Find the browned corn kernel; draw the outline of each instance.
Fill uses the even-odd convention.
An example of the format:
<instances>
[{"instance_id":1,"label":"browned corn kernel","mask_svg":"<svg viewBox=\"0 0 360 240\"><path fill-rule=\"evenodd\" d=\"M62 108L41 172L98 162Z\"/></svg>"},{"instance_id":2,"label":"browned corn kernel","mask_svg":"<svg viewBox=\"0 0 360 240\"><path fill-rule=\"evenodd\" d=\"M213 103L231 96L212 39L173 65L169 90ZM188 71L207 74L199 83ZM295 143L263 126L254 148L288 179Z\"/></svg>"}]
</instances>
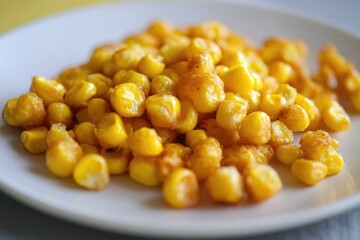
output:
<instances>
[{"instance_id":1,"label":"browned corn kernel","mask_svg":"<svg viewBox=\"0 0 360 240\"><path fill-rule=\"evenodd\" d=\"M296 104L290 104L281 112L279 116L279 120L285 124L291 131L296 132L303 131L309 126L310 122L309 117L305 110L300 106Z\"/></svg>"},{"instance_id":2,"label":"browned corn kernel","mask_svg":"<svg viewBox=\"0 0 360 240\"><path fill-rule=\"evenodd\" d=\"M21 126L40 126L44 124L44 121L46 117L46 112L44 104L42 99L35 93L28 93L21 95L18 99L16 103L15 113L14 116L16 123L20 125Z\"/></svg>"},{"instance_id":3,"label":"browned corn kernel","mask_svg":"<svg viewBox=\"0 0 360 240\"><path fill-rule=\"evenodd\" d=\"M269 142L270 145L274 147L279 147L277 146L288 144L293 142L293 133L290 129L289 130L285 124L278 120L271 123L271 138Z\"/></svg>"}]
</instances>

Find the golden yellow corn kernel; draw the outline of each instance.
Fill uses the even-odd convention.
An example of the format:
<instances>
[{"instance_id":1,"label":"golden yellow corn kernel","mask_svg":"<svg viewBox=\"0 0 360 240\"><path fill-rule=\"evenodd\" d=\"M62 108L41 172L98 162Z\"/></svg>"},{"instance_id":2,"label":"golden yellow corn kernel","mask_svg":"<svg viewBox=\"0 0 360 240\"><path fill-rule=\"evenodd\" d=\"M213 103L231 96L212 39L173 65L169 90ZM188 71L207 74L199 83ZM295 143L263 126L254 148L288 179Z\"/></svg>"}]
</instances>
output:
<instances>
[{"instance_id":1,"label":"golden yellow corn kernel","mask_svg":"<svg viewBox=\"0 0 360 240\"><path fill-rule=\"evenodd\" d=\"M67 177L71 176L76 165L78 160L82 157L82 150L78 143L74 141L61 140L57 140L50 145L49 146L46 152L46 165L50 172L59 177Z\"/></svg>"},{"instance_id":2,"label":"golden yellow corn kernel","mask_svg":"<svg viewBox=\"0 0 360 240\"><path fill-rule=\"evenodd\" d=\"M128 137L128 142L127 140L128 145L132 151L136 154L138 154L144 156L156 156L160 154L162 152L163 148L162 142L160 137L159 137L154 129L151 129L144 127L136 131Z\"/></svg>"},{"instance_id":3,"label":"golden yellow corn kernel","mask_svg":"<svg viewBox=\"0 0 360 240\"><path fill-rule=\"evenodd\" d=\"M60 83L56 81L52 80L49 80L43 77L38 76L34 76L32 80L32 85L31 83L30 91L36 93L43 101L45 105L46 106L47 106L51 103L56 102L62 102L63 100L64 95L66 91L65 87Z\"/></svg>"},{"instance_id":4,"label":"golden yellow corn kernel","mask_svg":"<svg viewBox=\"0 0 360 240\"><path fill-rule=\"evenodd\" d=\"M225 129L230 130L237 130L241 124L246 115L248 106L242 102L234 100L223 100L225 101L221 102L218 108L216 115L216 121L219 126Z\"/></svg>"},{"instance_id":5,"label":"golden yellow corn kernel","mask_svg":"<svg viewBox=\"0 0 360 240\"><path fill-rule=\"evenodd\" d=\"M224 65L217 65L215 68L215 73L222 79L224 75L229 69L230 68Z\"/></svg>"},{"instance_id":6,"label":"golden yellow corn kernel","mask_svg":"<svg viewBox=\"0 0 360 240\"><path fill-rule=\"evenodd\" d=\"M196 54L190 58L188 59L187 70L189 72L192 74L198 74L211 73L213 72L215 67L213 59L209 53L207 52L202 52L204 53L200 53Z\"/></svg>"},{"instance_id":7,"label":"golden yellow corn kernel","mask_svg":"<svg viewBox=\"0 0 360 240\"><path fill-rule=\"evenodd\" d=\"M99 143L101 147L106 148L115 148L125 144L125 143L127 139L127 135L124 124L122 119L118 114L114 113L108 113L97 123L96 127L95 134Z\"/></svg>"},{"instance_id":8,"label":"golden yellow corn kernel","mask_svg":"<svg viewBox=\"0 0 360 240\"><path fill-rule=\"evenodd\" d=\"M187 133L186 132L185 145L191 148L192 149L194 149L198 143L199 143L203 140L207 138L207 135L205 131L201 129L200 129L191 130L191 131Z\"/></svg>"},{"instance_id":9,"label":"golden yellow corn kernel","mask_svg":"<svg viewBox=\"0 0 360 240\"><path fill-rule=\"evenodd\" d=\"M290 104L281 112L278 118L281 121L288 127L291 131L296 132L304 131L309 125L310 123L309 117L304 109L300 106L296 104Z\"/></svg>"},{"instance_id":10,"label":"golden yellow corn kernel","mask_svg":"<svg viewBox=\"0 0 360 240\"><path fill-rule=\"evenodd\" d=\"M326 165L321 162L303 159L299 159L294 161L294 162L291 166L291 172L294 177L304 183L308 185L314 185L321 181L322 180L327 176L327 172L328 170Z\"/></svg>"},{"instance_id":11,"label":"golden yellow corn kernel","mask_svg":"<svg viewBox=\"0 0 360 240\"><path fill-rule=\"evenodd\" d=\"M266 95L262 97L260 104L260 110L268 114L271 120L273 120L273 121L277 119L281 111L286 107L287 103L285 98L279 94L266 94Z\"/></svg>"},{"instance_id":12,"label":"golden yellow corn kernel","mask_svg":"<svg viewBox=\"0 0 360 240\"><path fill-rule=\"evenodd\" d=\"M269 145L258 145L238 144L234 144L229 148L223 149L223 158L221 162L221 166L234 166L242 173L249 167L261 164L267 164L273 158L274 154L273 148Z\"/></svg>"},{"instance_id":13,"label":"golden yellow corn kernel","mask_svg":"<svg viewBox=\"0 0 360 240\"><path fill-rule=\"evenodd\" d=\"M265 76L263 77L262 78L262 88L261 93L264 94L275 93L278 88L279 88L279 84L275 78L270 76Z\"/></svg>"},{"instance_id":14,"label":"golden yellow corn kernel","mask_svg":"<svg viewBox=\"0 0 360 240\"><path fill-rule=\"evenodd\" d=\"M125 43L129 45L133 45L137 44L142 46L145 47L155 47L155 48L159 47L160 43L159 39L156 37L148 33L140 33L142 34L133 35L126 38L124 42Z\"/></svg>"},{"instance_id":15,"label":"golden yellow corn kernel","mask_svg":"<svg viewBox=\"0 0 360 240\"><path fill-rule=\"evenodd\" d=\"M221 127L217 124L216 119L210 118L211 119L203 120L201 123L200 127L204 129L209 137L213 137L217 139L223 147L228 147L237 142L240 140L239 132L237 131L233 131L225 129Z\"/></svg>"},{"instance_id":16,"label":"golden yellow corn kernel","mask_svg":"<svg viewBox=\"0 0 360 240\"><path fill-rule=\"evenodd\" d=\"M94 98L89 101L87 109L88 109L88 114L89 120L93 123L98 123L103 116L107 113L111 112L111 107L109 103L105 100L101 98Z\"/></svg>"},{"instance_id":17,"label":"golden yellow corn kernel","mask_svg":"<svg viewBox=\"0 0 360 240\"><path fill-rule=\"evenodd\" d=\"M308 131L304 133L301 137L300 142L301 147L305 154L313 154L313 150L316 148L329 147L333 148L336 150L339 146L339 145L338 141L332 138L329 134L329 133L322 130L319 130L315 131Z\"/></svg>"},{"instance_id":18,"label":"golden yellow corn kernel","mask_svg":"<svg viewBox=\"0 0 360 240\"><path fill-rule=\"evenodd\" d=\"M248 100L247 100L244 98L234 93L230 92L226 92L225 95L225 99L223 100L229 100L241 102L244 106L245 104L248 109L249 107L249 105Z\"/></svg>"},{"instance_id":19,"label":"golden yellow corn kernel","mask_svg":"<svg viewBox=\"0 0 360 240\"><path fill-rule=\"evenodd\" d=\"M155 127L172 128L175 126L178 119L180 115L180 101L174 96L167 94L156 94L147 98L145 102L146 111L149 118L151 122Z\"/></svg>"},{"instance_id":20,"label":"golden yellow corn kernel","mask_svg":"<svg viewBox=\"0 0 360 240\"><path fill-rule=\"evenodd\" d=\"M159 137L161 138L161 141L163 144L170 143L174 142L178 136L179 135L177 131L173 130L172 130L165 128L154 127L154 129Z\"/></svg>"},{"instance_id":21,"label":"golden yellow corn kernel","mask_svg":"<svg viewBox=\"0 0 360 240\"><path fill-rule=\"evenodd\" d=\"M276 148L275 152L275 156L278 161L287 166L291 166L294 161L296 160L304 157L304 155L301 149L294 145L288 144L284 145L281 145Z\"/></svg>"},{"instance_id":22,"label":"golden yellow corn kernel","mask_svg":"<svg viewBox=\"0 0 360 240\"><path fill-rule=\"evenodd\" d=\"M350 94L355 92L359 90L360 88L360 75L356 70L352 70L347 76L342 79L342 85L344 85L345 90L350 93Z\"/></svg>"},{"instance_id":23,"label":"golden yellow corn kernel","mask_svg":"<svg viewBox=\"0 0 360 240\"><path fill-rule=\"evenodd\" d=\"M102 148L100 152L101 156L105 159L108 166L109 172L109 173L113 175L117 175L125 173L127 171L127 167L130 160L130 155L127 153L123 151L113 151Z\"/></svg>"},{"instance_id":24,"label":"golden yellow corn kernel","mask_svg":"<svg viewBox=\"0 0 360 240\"><path fill-rule=\"evenodd\" d=\"M168 22L164 21L153 21L149 27L148 26L147 32L159 38L159 39L163 39L174 32L174 28Z\"/></svg>"},{"instance_id":25,"label":"golden yellow corn kernel","mask_svg":"<svg viewBox=\"0 0 360 240\"><path fill-rule=\"evenodd\" d=\"M163 182L167 176L173 171L177 168L183 167L184 166L184 162L183 160L178 153L178 151L175 151L174 148L164 148L164 151L157 157L158 159L158 168L160 177Z\"/></svg>"},{"instance_id":26,"label":"golden yellow corn kernel","mask_svg":"<svg viewBox=\"0 0 360 240\"><path fill-rule=\"evenodd\" d=\"M198 113L194 106L190 100L185 99L180 101L181 111L179 118L176 125L174 129L178 132L184 134L192 130L196 127L198 120Z\"/></svg>"},{"instance_id":27,"label":"golden yellow corn kernel","mask_svg":"<svg viewBox=\"0 0 360 240\"><path fill-rule=\"evenodd\" d=\"M281 61L275 61L277 62L273 62L270 66L270 70L269 75L275 78L276 78L277 81L281 83L285 83L289 82L290 79L293 73L292 74L292 69L291 65Z\"/></svg>"},{"instance_id":28,"label":"golden yellow corn kernel","mask_svg":"<svg viewBox=\"0 0 360 240\"><path fill-rule=\"evenodd\" d=\"M101 155L97 154L87 154L82 157L78 162L75 167L73 173L73 177L76 183L80 186L87 189L92 190L100 190L108 186L110 179L109 173L108 166L105 160Z\"/></svg>"},{"instance_id":29,"label":"golden yellow corn kernel","mask_svg":"<svg viewBox=\"0 0 360 240\"><path fill-rule=\"evenodd\" d=\"M132 179L136 182L148 187L154 187L160 184L161 182L161 178L159 173L158 164L157 158L145 157L137 156L131 160L129 167L129 171L131 179Z\"/></svg>"},{"instance_id":30,"label":"golden yellow corn kernel","mask_svg":"<svg viewBox=\"0 0 360 240\"><path fill-rule=\"evenodd\" d=\"M40 126L44 124L44 121L46 117L46 112L44 104L42 99L35 93L28 93L21 95L16 102L16 105L14 115L15 123L16 123L21 126Z\"/></svg>"},{"instance_id":31,"label":"golden yellow corn kernel","mask_svg":"<svg viewBox=\"0 0 360 240\"><path fill-rule=\"evenodd\" d=\"M77 108L86 107L88 103L89 100L96 95L97 90L95 84L85 81L81 81L77 82L69 89L65 95L65 103L71 107Z\"/></svg>"},{"instance_id":32,"label":"golden yellow corn kernel","mask_svg":"<svg viewBox=\"0 0 360 240\"><path fill-rule=\"evenodd\" d=\"M114 85L115 87L120 84L125 83L134 83L138 85L144 93L145 96L148 96L150 91L150 82L147 76L143 74L133 71L134 70L126 71L125 75L121 70L114 76Z\"/></svg>"},{"instance_id":33,"label":"golden yellow corn kernel","mask_svg":"<svg viewBox=\"0 0 360 240\"><path fill-rule=\"evenodd\" d=\"M193 150L193 154L189 157L187 162L188 166L195 174L198 180L200 181L204 180L212 174L216 169L220 167L220 163L222 158L222 150L219 141L216 139L211 137L203 140L197 144Z\"/></svg>"},{"instance_id":34,"label":"golden yellow corn kernel","mask_svg":"<svg viewBox=\"0 0 360 240\"><path fill-rule=\"evenodd\" d=\"M11 126L17 126L19 125L15 118L16 107L17 103L17 98L12 98L7 101L2 112L2 118L5 123Z\"/></svg>"},{"instance_id":35,"label":"golden yellow corn kernel","mask_svg":"<svg viewBox=\"0 0 360 240\"><path fill-rule=\"evenodd\" d=\"M242 52L232 48L227 48L229 49L224 49L223 56L221 62L221 64L226 66L228 67L232 67L242 65L247 65L247 60L245 56Z\"/></svg>"},{"instance_id":36,"label":"golden yellow corn kernel","mask_svg":"<svg viewBox=\"0 0 360 240\"><path fill-rule=\"evenodd\" d=\"M70 128L73 124L73 114L70 108L70 107L63 103L59 102L54 102L49 105L47 111L47 117L46 117L48 125L51 126L52 124L59 123L65 124L67 128Z\"/></svg>"},{"instance_id":37,"label":"golden yellow corn kernel","mask_svg":"<svg viewBox=\"0 0 360 240\"><path fill-rule=\"evenodd\" d=\"M215 111L220 103L224 100L225 96L224 89L224 84L222 80L215 74L205 74L201 75L187 74L182 76L180 81L178 85L177 92L180 99L184 99L187 98L191 99L198 112L207 113Z\"/></svg>"},{"instance_id":38,"label":"golden yellow corn kernel","mask_svg":"<svg viewBox=\"0 0 360 240\"><path fill-rule=\"evenodd\" d=\"M230 33L229 29L225 26L217 22L206 22L201 24L195 25L189 28L189 33L190 37L200 37L211 40L216 41L217 41L228 38L230 34Z\"/></svg>"},{"instance_id":39,"label":"golden yellow corn kernel","mask_svg":"<svg viewBox=\"0 0 360 240\"><path fill-rule=\"evenodd\" d=\"M97 139L95 135L95 124L91 122L84 122L76 126L74 130L75 136L76 141L80 144L98 145L98 143Z\"/></svg>"},{"instance_id":40,"label":"golden yellow corn kernel","mask_svg":"<svg viewBox=\"0 0 360 240\"><path fill-rule=\"evenodd\" d=\"M164 59L165 64L171 64L185 59L185 51L189 43L186 41L176 42L178 41L171 41L166 43L161 47L160 52Z\"/></svg>"},{"instance_id":41,"label":"golden yellow corn kernel","mask_svg":"<svg viewBox=\"0 0 360 240\"><path fill-rule=\"evenodd\" d=\"M243 183L242 178L237 169L233 165L228 167L222 167L218 168L215 172L210 175L206 181L206 188L211 198L214 202L230 204L234 204L240 202L244 194L243 189Z\"/></svg>"},{"instance_id":42,"label":"golden yellow corn kernel","mask_svg":"<svg viewBox=\"0 0 360 240\"><path fill-rule=\"evenodd\" d=\"M270 145L274 147L279 147L277 146L293 143L293 133L290 129L289 130L285 124L278 120L271 123L271 138L269 142Z\"/></svg>"},{"instance_id":43,"label":"golden yellow corn kernel","mask_svg":"<svg viewBox=\"0 0 360 240\"><path fill-rule=\"evenodd\" d=\"M179 61L179 62L171 64L169 67L171 69L175 71L178 75L179 76L183 75L187 71L188 67L188 61Z\"/></svg>"},{"instance_id":44,"label":"golden yellow corn kernel","mask_svg":"<svg viewBox=\"0 0 360 240\"><path fill-rule=\"evenodd\" d=\"M123 69L128 70L135 69L137 66L140 60L145 54L145 52L143 48L138 45L124 45L124 46L114 53L113 58L112 56L112 61L115 65L117 69Z\"/></svg>"},{"instance_id":45,"label":"golden yellow corn kernel","mask_svg":"<svg viewBox=\"0 0 360 240\"><path fill-rule=\"evenodd\" d=\"M64 124L60 123L55 123L57 124L52 124L47 134L46 138L46 142L48 147L53 143L56 141L61 140L72 141L74 140L71 135L67 130L66 132L66 127Z\"/></svg>"},{"instance_id":46,"label":"golden yellow corn kernel","mask_svg":"<svg viewBox=\"0 0 360 240\"><path fill-rule=\"evenodd\" d=\"M47 133L48 131L46 127L36 127L38 128L34 128L27 130L23 131L21 134L21 142L22 142L25 149L29 152L34 154L41 153L45 152L47 148L46 139Z\"/></svg>"},{"instance_id":47,"label":"golden yellow corn kernel","mask_svg":"<svg viewBox=\"0 0 360 240\"><path fill-rule=\"evenodd\" d=\"M151 78L159 74L164 70L165 66L166 65L162 62L161 58L153 56L149 54L147 54L142 58L138 64L138 66L139 72L145 75L150 78Z\"/></svg>"},{"instance_id":48,"label":"golden yellow corn kernel","mask_svg":"<svg viewBox=\"0 0 360 240\"><path fill-rule=\"evenodd\" d=\"M321 114L322 118L327 127L328 127L333 131L337 132L340 131L344 131L350 128L350 119L348 115L341 105L337 102L336 101L332 101L328 103L327 102L321 112Z\"/></svg>"},{"instance_id":49,"label":"golden yellow corn kernel","mask_svg":"<svg viewBox=\"0 0 360 240\"><path fill-rule=\"evenodd\" d=\"M316 117L317 111L315 103L310 99L306 97L301 94L297 94L295 101L295 105L296 104L302 107L307 113L310 120L311 121L313 121Z\"/></svg>"},{"instance_id":50,"label":"golden yellow corn kernel","mask_svg":"<svg viewBox=\"0 0 360 240\"><path fill-rule=\"evenodd\" d=\"M190 43L186 50L185 54L188 59L197 54L205 52L209 52L215 64L219 62L220 61L222 57L222 53L220 47L215 43L209 40L202 38L197 37L192 39L191 39Z\"/></svg>"},{"instance_id":51,"label":"golden yellow corn kernel","mask_svg":"<svg viewBox=\"0 0 360 240\"><path fill-rule=\"evenodd\" d=\"M240 136L240 137L249 142L255 144L265 144L270 140L271 136L271 122L270 118L266 113L257 111L252 113L251 113L246 116L243 121L239 132Z\"/></svg>"},{"instance_id":52,"label":"golden yellow corn kernel","mask_svg":"<svg viewBox=\"0 0 360 240\"><path fill-rule=\"evenodd\" d=\"M163 189L163 197L166 203L172 207L177 208L187 208L191 207L195 205L199 202L200 196L199 186L195 174L191 170L184 168L177 168L168 175L164 182Z\"/></svg>"},{"instance_id":53,"label":"golden yellow corn kernel","mask_svg":"<svg viewBox=\"0 0 360 240\"><path fill-rule=\"evenodd\" d=\"M87 107L82 109L81 109L75 114L75 118L78 124L83 123L81 122L86 122L90 121L90 118L88 114L88 109Z\"/></svg>"},{"instance_id":54,"label":"golden yellow corn kernel","mask_svg":"<svg viewBox=\"0 0 360 240\"><path fill-rule=\"evenodd\" d=\"M259 83L262 85L263 85L261 77L263 77L268 76L269 72L269 68L266 64L254 51L249 51L251 52L247 53L247 59L249 59L248 68L253 72L254 76L255 74L259 76L259 78L257 79L261 80L261 81L257 82ZM257 88L256 87L254 88L259 91L263 88Z\"/></svg>"},{"instance_id":55,"label":"golden yellow corn kernel","mask_svg":"<svg viewBox=\"0 0 360 240\"><path fill-rule=\"evenodd\" d=\"M57 81L61 83L66 89L67 90L68 90L77 82L86 79L88 74L89 74L91 69L85 66L76 66L78 67L73 67L66 69L63 71L61 73L57 78Z\"/></svg>"},{"instance_id":56,"label":"golden yellow corn kernel","mask_svg":"<svg viewBox=\"0 0 360 240\"><path fill-rule=\"evenodd\" d=\"M94 50L90 59L88 63L88 64L95 72L99 72L103 69L104 63L110 61L113 55L116 51L118 47L115 45L108 44L99 47Z\"/></svg>"},{"instance_id":57,"label":"golden yellow corn kernel","mask_svg":"<svg viewBox=\"0 0 360 240\"><path fill-rule=\"evenodd\" d=\"M170 77L163 75L158 75L154 77L151 82L151 93L152 95L160 93L175 95L176 95L176 82L171 79Z\"/></svg>"},{"instance_id":58,"label":"golden yellow corn kernel","mask_svg":"<svg viewBox=\"0 0 360 240\"><path fill-rule=\"evenodd\" d=\"M251 113L259 110L260 108L261 94L257 91L254 90L243 96L244 99L248 101L249 106L248 113Z\"/></svg>"},{"instance_id":59,"label":"golden yellow corn kernel","mask_svg":"<svg viewBox=\"0 0 360 240\"><path fill-rule=\"evenodd\" d=\"M224 85L225 90L228 91L240 94L242 96L243 96L250 93L254 88L255 81L251 73L247 67L243 65L239 65L228 69L230 70L226 72L223 77Z\"/></svg>"},{"instance_id":60,"label":"golden yellow corn kernel","mask_svg":"<svg viewBox=\"0 0 360 240\"><path fill-rule=\"evenodd\" d=\"M170 68L166 68L161 74L162 75L164 75L168 77L176 83L178 83L180 80L180 76L175 72L176 71Z\"/></svg>"},{"instance_id":61,"label":"golden yellow corn kernel","mask_svg":"<svg viewBox=\"0 0 360 240\"><path fill-rule=\"evenodd\" d=\"M106 77L112 78L119 70L119 68L113 60L113 55L112 58L104 63L103 68L102 66L102 71Z\"/></svg>"},{"instance_id":62,"label":"golden yellow corn kernel","mask_svg":"<svg viewBox=\"0 0 360 240\"><path fill-rule=\"evenodd\" d=\"M94 84L96 88L96 92L95 97L103 97L106 93L111 86L112 88L112 80L104 75L99 73L94 73L96 74L92 74L88 75L87 80L89 82Z\"/></svg>"},{"instance_id":63,"label":"golden yellow corn kernel","mask_svg":"<svg viewBox=\"0 0 360 240\"><path fill-rule=\"evenodd\" d=\"M345 58L339 54L335 46L328 44L322 49L319 53L318 59L321 65L328 65L334 72L338 77L341 76L345 75L348 70L348 64Z\"/></svg>"},{"instance_id":64,"label":"golden yellow corn kernel","mask_svg":"<svg viewBox=\"0 0 360 240\"><path fill-rule=\"evenodd\" d=\"M244 179L246 190L251 200L257 202L262 201L274 196L280 191L282 187L282 183L280 178L275 170L271 167L267 165L255 165L257 166L252 166L247 169L244 173Z\"/></svg>"},{"instance_id":65,"label":"golden yellow corn kernel","mask_svg":"<svg viewBox=\"0 0 360 240\"><path fill-rule=\"evenodd\" d=\"M279 94L285 98L288 104L292 104L295 103L297 95L297 90L293 87L288 84L280 84L276 91L277 94Z\"/></svg>"},{"instance_id":66,"label":"golden yellow corn kernel","mask_svg":"<svg viewBox=\"0 0 360 240\"><path fill-rule=\"evenodd\" d=\"M138 117L142 115L145 110L145 96L141 89L136 84L132 83L124 83L117 86L111 96L111 104L118 114L123 117Z\"/></svg>"},{"instance_id":67,"label":"golden yellow corn kernel","mask_svg":"<svg viewBox=\"0 0 360 240\"><path fill-rule=\"evenodd\" d=\"M178 143L166 143L168 144L164 144L164 151L169 152L173 152L177 154L181 159L185 159L190 155L192 151L191 148L187 147L182 144Z\"/></svg>"},{"instance_id":68,"label":"golden yellow corn kernel","mask_svg":"<svg viewBox=\"0 0 360 240\"><path fill-rule=\"evenodd\" d=\"M261 92L263 90L264 86L263 80L262 79L258 74L253 72L252 75L254 79L254 90Z\"/></svg>"},{"instance_id":69,"label":"golden yellow corn kernel","mask_svg":"<svg viewBox=\"0 0 360 240\"><path fill-rule=\"evenodd\" d=\"M350 94L350 101L353 108L358 112L360 112L360 90L358 91L356 91Z\"/></svg>"},{"instance_id":70,"label":"golden yellow corn kernel","mask_svg":"<svg viewBox=\"0 0 360 240\"><path fill-rule=\"evenodd\" d=\"M152 128L152 127L151 123L147 120L143 118L132 118L131 121L131 125L134 132L140 129L141 128L145 127L148 128Z\"/></svg>"},{"instance_id":71,"label":"golden yellow corn kernel","mask_svg":"<svg viewBox=\"0 0 360 240\"><path fill-rule=\"evenodd\" d=\"M92 153L96 153L97 154L99 153L99 149L96 146L87 144L80 144L80 146L84 155Z\"/></svg>"}]
</instances>

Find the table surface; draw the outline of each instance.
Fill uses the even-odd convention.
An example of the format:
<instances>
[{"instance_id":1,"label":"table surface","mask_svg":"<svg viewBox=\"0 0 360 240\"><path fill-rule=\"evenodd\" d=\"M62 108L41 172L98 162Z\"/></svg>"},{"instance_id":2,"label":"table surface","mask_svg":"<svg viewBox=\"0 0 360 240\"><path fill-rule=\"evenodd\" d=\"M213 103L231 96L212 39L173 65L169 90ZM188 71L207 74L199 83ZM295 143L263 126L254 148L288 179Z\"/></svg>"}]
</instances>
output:
<instances>
[{"instance_id":1,"label":"table surface","mask_svg":"<svg viewBox=\"0 0 360 240\"><path fill-rule=\"evenodd\" d=\"M140 239L142 238L130 236L114 234L84 227L63 221L39 212L28 207L12 199L0 191L0 239L85 239L89 240L96 239ZM277 239L308 240L306 239L333 240L344 239L349 240L354 239L360 239L360 207L310 225L284 231L247 238L254 240ZM271 3L309 14L344 27L360 34L360 15L357 13L360 8L360 0L347 0L343 1L335 0L268 0L267 3ZM59 0L55 1L49 0L39 0L35 1L25 0L0 0L0 33L8 30L33 19L58 11L91 3L100 2L102 0L79 0L75 1Z\"/></svg>"}]
</instances>

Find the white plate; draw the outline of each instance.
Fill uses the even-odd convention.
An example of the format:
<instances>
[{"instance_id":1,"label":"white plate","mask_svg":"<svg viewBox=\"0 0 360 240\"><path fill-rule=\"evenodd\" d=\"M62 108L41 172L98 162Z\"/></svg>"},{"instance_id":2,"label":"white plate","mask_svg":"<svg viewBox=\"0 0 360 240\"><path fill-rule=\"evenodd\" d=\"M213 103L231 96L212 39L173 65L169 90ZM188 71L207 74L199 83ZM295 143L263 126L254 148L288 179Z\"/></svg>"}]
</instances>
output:
<instances>
[{"instance_id":1,"label":"white plate","mask_svg":"<svg viewBox=\"0 0 360 240\"><path fill-rule=\"evenodd\" d=\"M286 168L277 165L285 186L279 195L263 203L257 204L242 204L238 206L216 206L207 202L196 208L181 211L168 208L162 203L160 189L148 189L130 181L127 176L114 177L109 188L101 192L92 192L79 189L71 180L56 179L45 169L43 156L33 156L26 153L19 142L19 131L0 123L0 148L1 156L0 179L1 189L18 200L42 211L78 223L113 231L152 236L205 237L250 235L292 227L312 222L343 211L360 203L360 162L358 158L360 154L359 142L360 120L359 116L352 116L352 130L345 133L336 134L341 143L340 150L347 164L341 174L328 178L315 187L310 188L302 187L291 178ZM99 44L119 40L127 35L141 30L153 19L167 19L177 25L183 25L211 20L218 20L257 43L271 35L280 34L305 40L311 48L310 62L314 69L314 53L328 41L337 45L341 53L360 67L360 41L358 37L322 23L270 8L244 4L226 4L213 2L175 3L162 2L156 3L136 3L130 3L95 6L64 13L35 22L8 33L0 38L0 103L1 109L7 99L28 91L31 77L36 74L50 77L56 75L64 67L80 63L89 57L90 50Z\"/></svg>"}]
</instances>

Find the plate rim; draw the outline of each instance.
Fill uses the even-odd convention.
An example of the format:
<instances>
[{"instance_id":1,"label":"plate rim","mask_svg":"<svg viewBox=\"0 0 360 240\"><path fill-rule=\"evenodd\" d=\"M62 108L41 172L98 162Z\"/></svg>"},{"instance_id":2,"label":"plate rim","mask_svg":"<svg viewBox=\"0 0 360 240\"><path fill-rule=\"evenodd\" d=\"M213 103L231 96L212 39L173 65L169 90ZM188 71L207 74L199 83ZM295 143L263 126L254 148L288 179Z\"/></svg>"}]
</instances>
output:
<instances>
[{"instance_id":1,"label":"plate rim","mask_svg":"<svg viewBox=\"0 0 360 240\"><path fill-rule=\"evenodd\" d=\"M360 194L358 193L325 205L298 211L290 212L280 216L273 216L273 223L256 230L250 229L240 232L235 230L231 231L227 231L215 232L211 229L205 233L201 231L189 232L182 232L172 229L168 229L163 232L142 226L141 231L131 224L127 225L124 221L120 226L116 224L112 225L105 221L96 222L97 218L82 215L81 213L73 212L55 205L55 206L39 199L33 197L27 192L21 191L5 181L0 177L0 190L17 201L46 214L77 224L102 230L139 236L149 236L162 238L173 237L178 238L182 237L207 238L256 235L294 228L300 226L307 225L338 214L360 205ZM255 8L263 9L284 15L293 16L302 20L311 21L342 33L354 38L360 42L360 33L353 30L346 26L329 21L301 11L297 11L293 9L276 4L267 2L255 1L251 2L242 0L239 1L233 0L222 1L218 0L199 0L197 2L203 2L222 5L243 5ZM103 6L116 5L130 5L149 2L145 0L138 0L132 1L128 0L124 0L119 2L98 3L77 7L41 17L21 25L5 32L0 35L0 42L10 36L45 21L81 11L85 11ZM193 2L190 0L175 0L170 3L179 3L184 4ZM155 0L154 3L164 3L168 4L171 2L164 0ZM286 225L277 224L278 221L283 223L286 217ZM6 126L2 122L1 126ZM313 214L315 210L317 214Z\"/></svg>"}]
</instances>

